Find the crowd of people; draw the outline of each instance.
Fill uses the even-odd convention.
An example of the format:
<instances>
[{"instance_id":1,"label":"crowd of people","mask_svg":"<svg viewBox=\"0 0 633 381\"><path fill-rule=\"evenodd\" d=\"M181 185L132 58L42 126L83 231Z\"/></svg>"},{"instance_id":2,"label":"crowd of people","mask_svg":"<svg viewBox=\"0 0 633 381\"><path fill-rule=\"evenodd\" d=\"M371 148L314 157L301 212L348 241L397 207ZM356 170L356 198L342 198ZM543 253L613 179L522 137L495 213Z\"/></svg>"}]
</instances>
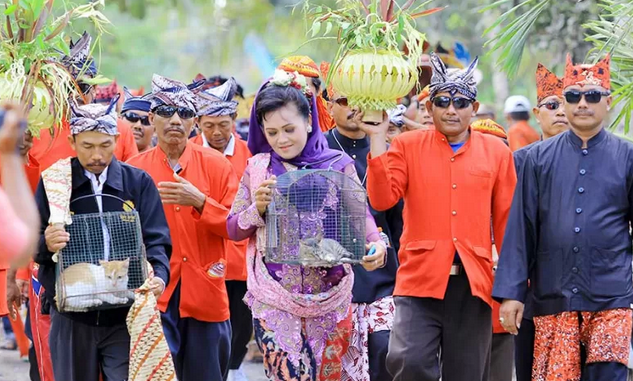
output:
<instances>
[{"instance_id":1,"label":"crowd of people","mask_svg":"<svg viewBox=\"0 0 633 381\"><path fill-rule=\"evenodd\" d=\"M122 211L122 203L90 195L108 194L133 206L139 217L145 254L152 271L146 288L156 297L166 347L160 357L173 363L174 373L152 374L154 380L248 380L241 366L253 336L262 354L264 374L271 380L430 381L502 381L553 380L622 381L627 379L633 327L633 295L630 222L633 217L633 145L604 129L611 103L609 56L594 65L574 65L569 57L562 78L539 65L536 72L536 106L523 96L510 96L503 107L508 129L495 122L494 107L477 102L476 59L464 68L448 68L439 56L431 53L432 78L422 91L383 115L382 122L370 123L335 87L323 85L330 65L316 63L308 57L287 57L257 91L247 120L238 121L238 105L245 99L235 78L199 76L189 83L153 74L150 93L125 91L121 102L116 91L98 91L86 80L98 74L89 52L91 37L85 33L62 60L81 90L66 121L34 138L24 127L20 106L6 103L0 137L1 188L0 193L0 281L0 314L10 322L21 320L17 310L28 300L27 331L32 380L85 381L138 379L130 375L131 356L138 356L126 324L130 307L70 313L59 308L57 255L72 241L65 225L53 222L55 172L67 168L72 177L70 213L77 215ZM366 254L359 264L312 267L267 260L267 213L279 177L302 168L339 171L367 189L368 206L364 219ZM296 234L318 236L324 227L317 216L300 220ZM107 257L111 250L106 227L98 238ZM537 131L528 123L532 113L540 127ZM248 133L238 134L237 124L248 125Z\"/></svg>"}]
</instances>

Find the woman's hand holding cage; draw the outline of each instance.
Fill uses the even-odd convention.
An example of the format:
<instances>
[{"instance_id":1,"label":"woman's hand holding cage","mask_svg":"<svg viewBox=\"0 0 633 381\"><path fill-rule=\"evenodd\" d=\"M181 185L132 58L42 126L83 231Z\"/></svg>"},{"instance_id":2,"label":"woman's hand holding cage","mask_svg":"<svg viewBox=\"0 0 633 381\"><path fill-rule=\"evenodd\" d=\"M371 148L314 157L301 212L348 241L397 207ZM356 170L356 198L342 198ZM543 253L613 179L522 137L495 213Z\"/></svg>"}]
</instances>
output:
<instances>
[{"instance_id":1,"label":"woman's hand holding cage","mask_svg":"<svg viewBox=\"0 0 633 381\"><path fill-rule=\"evenodd\" d=\"M374 242L365 246L369 252L368 251L368 255L363 257L361 264L365 270L369 271L373 271L380 268L384 267L386 260L386 253L387 253L385 244L382 242Z\"/></svg>"},{"instance_id":2,"label":"woman's hand holding cage","mask_svg":"<svg viewBox=\"0 0 633 381\"><path fill-rule=\"evenodd\" d=\"M262 183L255 193L255 200L257 209L260 215L263 216L268 206L272 200L272 190L270 187L276 184L276 176L273 175L268 179L262 182Z\"/></svg>"}]
</instances>

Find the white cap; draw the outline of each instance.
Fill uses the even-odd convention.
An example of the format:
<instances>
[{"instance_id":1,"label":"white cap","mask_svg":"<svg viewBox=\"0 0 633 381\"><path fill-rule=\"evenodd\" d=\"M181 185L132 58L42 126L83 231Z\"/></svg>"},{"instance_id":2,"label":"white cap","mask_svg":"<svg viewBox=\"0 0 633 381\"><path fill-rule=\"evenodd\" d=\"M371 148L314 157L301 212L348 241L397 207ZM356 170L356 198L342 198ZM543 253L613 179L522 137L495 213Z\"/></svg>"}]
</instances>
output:
<instances>
[{"instance_id":1,"label":"white cap","mask_svg":"<svg viewBox=\"0 0 633 381\"><path fill-rule=\"evenodd\" d=\"M525 96L519 95L514 95L507 98L505 102L504 109L505 114L517 112L530 112L531 108L530 102Z\"/></svg>"}]
</instances>

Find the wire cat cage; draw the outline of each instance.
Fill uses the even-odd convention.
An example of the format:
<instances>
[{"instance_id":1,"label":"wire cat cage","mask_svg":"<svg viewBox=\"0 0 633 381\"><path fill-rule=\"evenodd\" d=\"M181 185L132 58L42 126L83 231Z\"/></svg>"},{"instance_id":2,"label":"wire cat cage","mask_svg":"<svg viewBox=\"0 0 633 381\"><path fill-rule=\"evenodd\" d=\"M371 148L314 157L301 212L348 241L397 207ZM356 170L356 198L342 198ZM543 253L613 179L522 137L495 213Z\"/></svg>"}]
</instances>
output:
<instances>
[{"instance_id":1,"label":"wire cat cage","mask_svg":"<svg viewBox=\"0 0 633 381\"><path fill-rule=\"evenodd\" d=\"M367 198L365 190L358 182L341 172L330 170L296 170L280 175L273 190L272 200L266 212L266 261L272 263L292 264L313 267L327 267L345 263L359 263L365 254L365 241Z\"/></svg>"},{"instance_id":2,"label":"wire cat cage","mask_svg":"<svg viewBox=\"0 0 633 381\"><path fill-rule=\"evenodd\" d=\"M139 214L130 203L111 195L104 194L79 197L70 203L89 197L112 197L122 202L124 206L122 211L72 215L72 224L65 226L70 238L67 246L58 253L57 270L56 297L57 307L60 312L83 312L130 306L134 299L134 290L140 287L148 277L148 268L142 237Z\"/></svg>"}]
</instances>

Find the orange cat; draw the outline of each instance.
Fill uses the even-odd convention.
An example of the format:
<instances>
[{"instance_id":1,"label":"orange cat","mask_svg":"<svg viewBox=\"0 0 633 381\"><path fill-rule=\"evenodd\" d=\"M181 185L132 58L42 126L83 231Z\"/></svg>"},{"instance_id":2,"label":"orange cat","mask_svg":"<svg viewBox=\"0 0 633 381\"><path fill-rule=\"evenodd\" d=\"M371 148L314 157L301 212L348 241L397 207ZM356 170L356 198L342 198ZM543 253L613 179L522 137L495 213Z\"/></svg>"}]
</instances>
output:
<instances>
[{"instance_id":1,"label":"orange cat","mask_svg":"<svg viewBox=\"0 0 633 381\"><path fill-rule=\"evenodd\" d=\"M88 263L80 263L72 265L65 269L61 274L66 296L63 311L85 312L90 308L102 305L104 302L110 304L125 304L133 297L133 293L128 290L128 280L129 258L122 261L99 261L100 266Z\"/></svg>"}]
</instances>

